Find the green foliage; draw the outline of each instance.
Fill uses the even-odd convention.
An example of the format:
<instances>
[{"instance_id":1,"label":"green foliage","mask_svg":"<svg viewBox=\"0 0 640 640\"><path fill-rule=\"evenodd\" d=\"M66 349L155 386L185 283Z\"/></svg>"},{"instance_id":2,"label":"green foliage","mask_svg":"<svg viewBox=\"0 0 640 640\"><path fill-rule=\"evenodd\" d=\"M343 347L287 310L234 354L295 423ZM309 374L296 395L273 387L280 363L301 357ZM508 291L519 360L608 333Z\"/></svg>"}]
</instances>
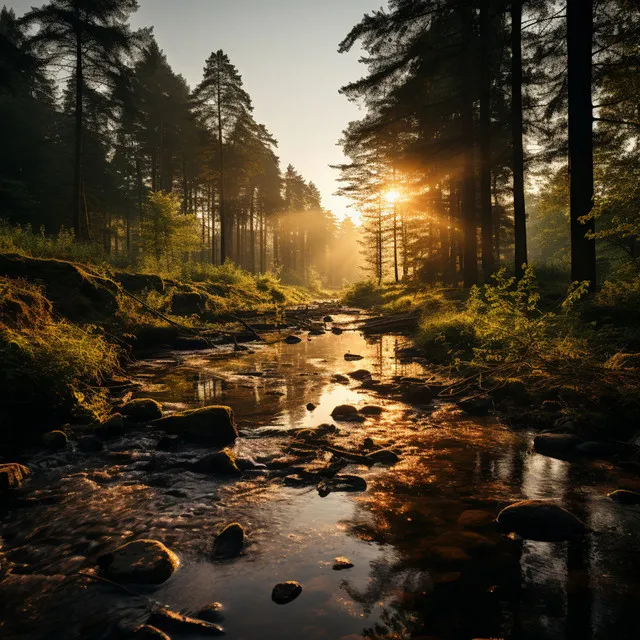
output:
<instances>
[{"instance_id":1,"label":"green foliage","mask_svg":"<svg viewBox=\"0 0 640 640\"><path fill-rule=\"evenodd\" d=\"M24 281L0 278L0 357L3 363L0 385L0 398L3 412L18 412L24 417L50 411L65 414L79 408L94 410L101 407L103 396L94 387L118 368L118 350L106 338L98 328L89 325L84 327L53 317L50 305L39 288Z\"/></svg>"},{"instance_id":2,"label":"green foliage","mask_svg":"<svg viewBox=\"0 0 640 640\"><path fill-rule=\"evenodd\" d=\"M383 294L385 289L374 280L365 280L367 281L358 282L348 287L342 296L342 302L347 305L368 309L380 306L384 301Z\"/></svg>"},{"instance_id":3,"label":"green foliage","mask_svg":"<svg viewBox=\"0 0 640 640\"><path fill-rule=\"evenodd\" d=\"M199 249L198 223L195 216L182 213L180 201L177 195L159 192L149 194L140 228L140 245L144 255L147 268L155 272L169 271L182 263L185 253Z\"/></svg>"}]
</instances>

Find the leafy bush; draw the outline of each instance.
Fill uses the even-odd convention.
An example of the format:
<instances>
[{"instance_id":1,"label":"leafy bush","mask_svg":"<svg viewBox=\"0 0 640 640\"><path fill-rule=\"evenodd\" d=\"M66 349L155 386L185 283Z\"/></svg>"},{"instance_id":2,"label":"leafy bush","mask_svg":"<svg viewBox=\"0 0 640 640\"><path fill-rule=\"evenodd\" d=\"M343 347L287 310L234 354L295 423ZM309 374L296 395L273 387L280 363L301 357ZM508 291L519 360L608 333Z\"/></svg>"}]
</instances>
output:
<instances>
[{"instance_id":1,"label":"leafy bush","mask_svg":"<svg viewBox=\"0 0 640 640\"><path fill-rule=\"evenodd\" d=\"M347 305L369 309L375 307L380 306L384 301L384 288L373 280L368 280L356 283L347 288L342 297L342 302Z\"/></svg>"}]
</instances>

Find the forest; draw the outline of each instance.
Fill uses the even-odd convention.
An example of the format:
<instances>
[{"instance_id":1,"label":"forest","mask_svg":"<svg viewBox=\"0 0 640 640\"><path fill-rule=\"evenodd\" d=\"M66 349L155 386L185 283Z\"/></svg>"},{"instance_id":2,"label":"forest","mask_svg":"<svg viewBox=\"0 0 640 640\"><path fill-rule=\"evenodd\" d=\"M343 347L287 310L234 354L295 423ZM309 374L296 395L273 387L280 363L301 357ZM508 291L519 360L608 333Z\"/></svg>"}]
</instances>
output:
<instances>
[{"instance_id":1,"label":"forest","mask_svg":"<svg viewBox=\"0 0 640 640\"><path fill-rule=\"evenodd\" d=\"M0 637L9 640L188 640L225 636L232 640L636 640L640 571L640 4L637 0L384 0L215 0L42 0L35 7L18 0L0 8Z\"/></svg>"}]
</instances>

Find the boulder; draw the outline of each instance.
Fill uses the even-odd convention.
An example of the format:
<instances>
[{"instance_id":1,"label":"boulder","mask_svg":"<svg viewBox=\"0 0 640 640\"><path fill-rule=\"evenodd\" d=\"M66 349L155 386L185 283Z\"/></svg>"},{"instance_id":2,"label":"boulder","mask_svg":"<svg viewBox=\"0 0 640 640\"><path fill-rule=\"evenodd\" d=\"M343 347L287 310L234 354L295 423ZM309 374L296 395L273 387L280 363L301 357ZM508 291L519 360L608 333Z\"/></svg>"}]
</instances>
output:
<instances>
[{"instance_id":1,"label":"boulder","mask_svg":"<svg viewBox=\"0 0 640 640\"><path fill-rule=\"evenodd\" d=\"M394 452L388 449L384 449L372 453L367 456L370 459L375 463L386 465L394 465L400 461L400 457Z\"/></svg>"},{"instance_id":2,"label":"boulder","mask_svg":"<svg viewBox=\"0 0 640 640\"><path fill-rule=\"evenodd\" d=\"M342 335L343 333L343 329L334 326L334 327L331 328L331 332L335 335Z\"/></svg>"},{"instance_id":3,"label":"boulder","mask_svg":"<svg viewBox=\"0 0 640 640\"><path fill-rule=\"evenodd\" d=\"M198 611L196 617L207 622L214 624L218 624L224 621L224 617L223 612L224 608L222 604L218 602L213 602Z\"/></svg>"},{"instance_id":4,"label":"boulder","mask_svg":"<svg viewBox=\"0 0 640 640\"><path fill-rule=\"evenodd\" d=\"M292 345L301 343L303 341L298 337L293 335L289 335L291 336L286 337L284 341L286 343Z\"/></svg>"},{"instance_id":5,"label":"boulder","mask_svg":"<svg viewBox=\"0 0 640 640\"><path fill-rule=\"evenodd\" d=\"M143 539L124 544L113 551L98 558L98 565L102 574L107 578L119 584L149 584L154 585L161 584L168 580L179 565L179 558L163 544L157 541Z\"/></svg>"},{"instance_id":6,"label":"boulder","mask_svg":"<svg viewBox=\"0 0 640 640\"><path fill-rule=\"evenodd\" d=\"M307 410L309 411L313 411L316 409L316 405L313 403L308 403L306 406Z\"/></svg>"},{"instance_id":7,"label":"boulder","mask_svg":"<svg viewBox=\"0 0 640 640\"><path fill-rule=\"evenodd\" d=\"M458 401L457 406L469 415L479 417L487 416L493 408L493 401L491 397L487 395L481 395L468 398Z\"/></svg>"},{"instance_id":8,"label":"boulder","mask_svg":"<svg viewBox=\"0 0 640 640\"><path fill-rule=\"evenodd\" d=\"M615 502L619 504L628 505L640 505L640 493L628 490L621 490L616 490L607 495L608 497Z\"/></svg>"},{"instance_id":9,"label":"boulder","mask_svg":"<svg viewBox=\"0 0 640 640\"><path fill-rule=\"evenodd\" d=\"M333 321L333 320L332 316L328 315L323 318L323 322L328 323L332 323Z\"/></svg>"},{"instance_id":10,"label":"boulder","mask_svg":"<svg viewBox=\"0 0 640 640\"><path fill-rule=\"evenodd\" d=\"M118 408L119 413L126 418L132 421L142 423L156 420L162 417L162 405L158 402L149 398L138 398L127 402Z\"/></svg>"},{"instance_id":11,"label":"boulder","mask_svg":"<svg viewBox=\"0 0 640 640\"><path fill-rule=\"evenodd\" d=\"M177 433L189 439L219 447L223 447L233 443L238 435L232 409L225 406L210 406L181 412L153 421L152 424L170 433Z\"/></svg>"},{"instance_id":12,"label":"boulder","mask_svg":"<svg viewBox=\"0 0 640 640\"><path fill-rule=\"evenodd\" d=\"M302 587L298 582L292 581L287 581L276 585L273 589L272 594L272 600L276 603L282 605L289 603L296 599L302 592Z\"/></svg>"},{"instance_id":13,"label":"boulder","mask_svg":"<svg viewBox=\"0 0 640 640\"><path fill-rule=\"evenodd\" d=\"M356 354L354 354L348 353L344 355L344 359L347 361L359 361L363 359L363 356Z\"/></svg>"},{"instance_id":14,"label":"boulder","mask_svg":"<svg viewBox=\"0 0 640 640\"><path fill-rule=\"evenodd\" d=\"M589 529L580 519L556 503L543 500L526 500L511 505L502 510L496 519L504 530L515 533L524 538L545 541L564 541L588 533Z\"/></svg>"},{"instance_id":15,"label":"boulder","mask_svg":"<svg viewBox=\"0 0 640 640\"><path fill-rule=\"evenodd\" d=\"M363 421L364 419L359 413L357 408L351 405L340 405L335 407L330 416L336 420L343 421Z\"/></svg>"},{"instance_id":16,"label":"boulder","mask_svg":"<svg viewBox=\"0 0 640 640\"><path fill-rule=\"evenodd\" d=\"M535 436L533 446L535 451L542 454L550 456L565 456L571 454L575 450L577 446L583 442L581 438L572 434L550 433L545 433Z\"/></svg>"},{"instance_id":17,"label":"boulder","mask_svg":"<svg viewBox=\"0 0 640 640\"><path fill-rule=\"evenodd\" d=\"M54 450L58 450L63 449L67 446L68 442L68 437L64 432L59 430L55 430L44 434L42 440L43 444L47 449Z\"/></svg>"},{"instance_id":18,"label":"boulder","mask_svg":"<svg viewBox=\"0 0 640 640\"><path fill-rule=\"evenodd\" d=\"M238 523L231 523L222 529L215 539L213 545L213 553L216 558L231 558L239 555L244 544L245 533L243 527Z\"/></svg>"},{"instance_id":19,"label":"boulder","mask_svg":"<svg viewBox=\"0 0 640 640\"><path fill-rule=\"evenodd\" d=\"M180 613L172 611L166 608L162 608L153 612L148 620L148 624L158 628L168 633L183 634L190 637L216 637L224 635L224 630L218 625L184 615Z\"/></svg>"},{"instance_id":20,"label":"boulder","mask_svg":"<svg viewBox=\"0 0 640 640\"><path fill-rule=\"evenodd\" d=\"M332 568L337 571L349 569L355 566L345 557L336 557Z\"/></svg>"},{"instance_id":21,"label":"boulder","mask_svg":"<svg viewBox=\"0 0 640 640\"><path fill-rule=\"evenodd\" d=\"M192 465L193 470L199 473L214 474L220 475L237 476L241 475L241 471L237 465L235 455L230 450L227 449L209 454L198 460Z\"/></svg>"},{"instance_id":22,"label":"boulder","mask_svg":"<svg viewBox=\"0 0 640 640\"><path fill-rule=\"evenodd\" d=\"M162 278L156 275L138 274L131 274L122 272L115 275L115 280L127 291L133 293L141 293L147 291L154 291L159 293L163 293L165 289L164 282Z\"/></svg>"},{"instance_id":23,"label":"boulder","mask_svg":"<svg viewBox=\"0 0 640 640\"><path fill-rule=\"evenodd\" d=\"M17 463L7 463L3 464L0 464L0 490L12 489L21 487L24 479L30 475L30 471L27 467Z\"/></svg>"}]
</instances>

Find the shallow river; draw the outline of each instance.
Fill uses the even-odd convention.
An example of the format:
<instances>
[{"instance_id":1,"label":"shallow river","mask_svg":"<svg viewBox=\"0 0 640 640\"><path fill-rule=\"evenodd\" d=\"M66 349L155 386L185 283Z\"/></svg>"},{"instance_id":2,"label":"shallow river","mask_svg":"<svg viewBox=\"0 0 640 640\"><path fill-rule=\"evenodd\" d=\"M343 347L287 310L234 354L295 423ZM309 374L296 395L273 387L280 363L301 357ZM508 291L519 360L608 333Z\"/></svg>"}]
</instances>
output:
<instances>
[{"instance_id":1,"label":"shallow river","mask_svg":"<svg viewBox=\"0 0 640 640\"><path fill-rule=\"evenodd\" d=\"M280 477L254 470L235 480L221 480L158 464L155 455L158 437L152 430L107 443L107 451L90 456L78 452L35 454L26 460L35 474L24 500L4 514L0 532L7 560L14 564L13 574L0 583L3 638L110 638L122 620L144 620L144 600L79 575L92 569L101 548L140 537L161 540L179 555L182 565L169 581L154 591L136 592L183 612L194 612L214 600L223 603L228 640L318 640L397 639L431 635L446 640L483 638L552 639L636 639L640 593L640 509L613 504L605 495L617 487L638 488L638 479L622 476L606 463L571 463L531 453L531 434L512 432L493 419L470 419L446 402L416 407L368 391L352 380L348 385L331 382L332 375L368 368L382 382L429 375L419 363L400 363L394 350L405 345L403 338L390 336L368 341L356 330L304 339L300 345L255 346L253 353L222 357L220 353L177 354L138 363L130 374L143 385L135 394L160 399L166 410L225 403L234 409L241 436L236 445L237 454L272 463L292 439L286 430L332 422L330 414L337 404L380 405L384 412L361 423L340 423L334 446L358 450L367 436L399 453L401 461L393 467L349 465L344 472L365 477L368 487L363 493L334 493L322 498L314 487L285 487ZM541 543L508 538L500 534L492 521L503 506L524 498L555 498L587 522L595 532L576 543ZM211 542L220 525L236 521L244 524L249 541L241 557L222 562L211 559ZM287 579L302 583L302 596L283 607L271 602L272 586ZM346 556L355 566L338 572L332 568L335 556ZM345 361L346 352L365 356L360 362ZM176 634L172 637L196 640L200 636ZM319 462L329 461L330 454L319 454Z\"/></svg>"}]
</instances>

